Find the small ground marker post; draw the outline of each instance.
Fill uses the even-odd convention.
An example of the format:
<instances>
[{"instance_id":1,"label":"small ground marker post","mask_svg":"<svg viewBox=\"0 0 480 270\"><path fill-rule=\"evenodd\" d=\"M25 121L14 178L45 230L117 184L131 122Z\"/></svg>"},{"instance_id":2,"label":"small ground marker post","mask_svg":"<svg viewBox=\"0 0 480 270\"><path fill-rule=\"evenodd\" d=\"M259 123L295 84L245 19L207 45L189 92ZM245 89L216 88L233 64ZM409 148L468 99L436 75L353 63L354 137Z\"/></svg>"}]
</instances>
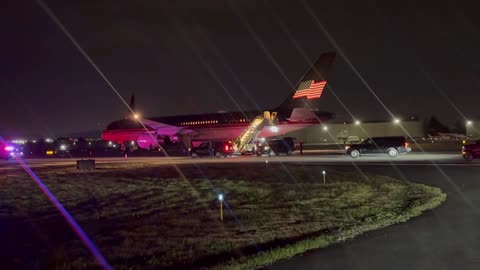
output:
<instances>
[{"instance_id":1,"label":"small ground marker post","mask_svg":"<svg viewBox=\"0 0 480 270\"><path fill-rule=\"evenodd\" d=\"M325 170L322 171L323 177L323 183L325 186L326 182L326 174Z\"/></svg>"},{"instance_id":2,"label":"small ground marker post","mask_svg":"<svg viewBox=\"0 0 480 270\"><path fill-rule=\"evenodd\" d=\"M220 203L220 220L223 221L223 204L224 196L223 194L219 194L218 197L218 199Z\"/></svg>"}]
</instances>

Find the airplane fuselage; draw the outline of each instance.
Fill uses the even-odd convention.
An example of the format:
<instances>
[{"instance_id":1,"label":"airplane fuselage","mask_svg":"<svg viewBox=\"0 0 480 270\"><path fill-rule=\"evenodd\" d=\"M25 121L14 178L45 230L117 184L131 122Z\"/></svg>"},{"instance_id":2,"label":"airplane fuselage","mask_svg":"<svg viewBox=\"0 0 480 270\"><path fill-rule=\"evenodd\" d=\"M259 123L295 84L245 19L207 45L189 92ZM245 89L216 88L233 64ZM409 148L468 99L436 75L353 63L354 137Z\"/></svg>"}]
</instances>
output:
<instances>
[{"instance_id":1,"label":"airplane fuselage","mask_svg":"<svg viewBox=\"0 0 480 270\"><path fill-rule=\"evenodd\" d=\"M216 113L148 118L138 119L131 117L112 122L102 134L102 140L122 142L136 141L140 148L150 148L162 143L168 143L172 141L215 140L233 140L240 136L241 134L257 116L263 115L264 111L249 111L245 112L236 112ZM276 109L268 111L277 113L276 118L268 117L269 125L264 127L263 123L257 127L262 128L258 136L263 137L279 136L314 125L334 117L331 113L317 111L318 106L317 102L320 98L327 83L326 78L336 56L334 52L322 53L302 78L297 86ZM133 113L134 99L132 98L130 109Z\"/></svg>"},{"instance_id":2,"label":"airplane fuselage","mask_svg":"<svg viewBox=\"0 0 480 270\"><path fill-rule=\"evenodd\" d=\"M115 141L121 143L127 141L136 141L141 148L147 148L151 145L155 145L156 141L162 143L166 137L170 141L181 141L183 135L191 136L191 140L232 140L238 137L248 126L255 117L263 113L255 110L247 112L238 112L218 113L191 115L159 117L146 118L148 122L160 123L177 128L179 129L173 132L168 132L168 127L156 129L146 123L143 127L139 121L134 119L124 119L112 122L102 134L102 140ZM315 118L298 121L289 121L286 116L292 112L278 112L278 123L273 126L267 126L259 133L259 137L267 137L279 136L317 124L321 122L333 118L332 114L325 112L315 112ZM182 130L194 131L190 133L184 133Z\"/></svg>"}]
</instances>

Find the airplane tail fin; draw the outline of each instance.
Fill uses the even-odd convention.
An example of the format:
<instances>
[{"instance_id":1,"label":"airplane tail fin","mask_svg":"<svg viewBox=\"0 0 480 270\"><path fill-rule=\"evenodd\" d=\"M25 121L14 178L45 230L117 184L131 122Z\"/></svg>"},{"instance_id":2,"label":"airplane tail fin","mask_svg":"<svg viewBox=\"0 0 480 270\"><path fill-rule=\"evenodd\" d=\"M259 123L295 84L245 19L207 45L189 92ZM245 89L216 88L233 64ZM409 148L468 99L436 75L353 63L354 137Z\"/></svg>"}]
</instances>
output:
<instances>
[{"instance_id":1,"label":"airplane tail fin","mask_svg":"<svg viewBox=\"0 0 480 270\"><path fill-rule=\"evenodd\" d=\"M135 95L132 93L130 100L129 106L132 111L135 111Z\"/></svg>"},{"instance_id":2,"label":"airplane tail fin","mask_svg":"<svg viewBox=\"0 0 480 270\"><path fill-rule=\"evenodd\" d=\"M307 108L313 110L318 110L318 101L322 95L327 83L327 78L330 70L336 57L336 52L328 52L322 54L306 73L297 85L296 84L295 90L277 109L290 110L296 108Z\"/></svg>"},{"instance_id":3,"label":"airplane tail fin","mask_svg":"<svg viewBox=\"0 0 480 270\"><path fill-rule=\"evenodd\" d=\"M135 95L133 92L130 98L130 101L128 106L129 106L128 110L127 110L125 118L129 118L133 117L135 110ZM133 114L132 112L133 110Z\"/></svg>"}]
</instances>

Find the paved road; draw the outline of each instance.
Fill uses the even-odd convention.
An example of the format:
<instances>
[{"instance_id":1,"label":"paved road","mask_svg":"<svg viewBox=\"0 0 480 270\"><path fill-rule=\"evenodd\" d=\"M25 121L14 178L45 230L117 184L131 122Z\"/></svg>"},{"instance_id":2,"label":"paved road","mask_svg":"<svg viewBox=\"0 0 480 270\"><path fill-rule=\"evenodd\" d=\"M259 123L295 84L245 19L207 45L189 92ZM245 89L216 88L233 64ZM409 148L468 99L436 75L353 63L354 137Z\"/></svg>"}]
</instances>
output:
<instances>
[{"instance_id":1,"label":"paved road","mask_svg":"<svg viewBox=\"0 0 480 270\"><path fill-rule=\"evenodd\" d=\"M480 167L475 165L435 166L420 166L406 164L399 166L359 166L360 169L368 172L391 176L400 179L407 179L411 181L440 187L448 194L447 201L439 207L407 222L369 233L356 239L320 250L312 251L297 257L281 261L268 268L277 270L290 269L395 269L403 270L408 269L480 269Z\"/></svg>"},{"instance_id":2,"label":"paved road","mask_svg":"<svg viewBox=\"0 0 480 270\"><path fill-rule=\"evenodd\" d=\"M205 163L211 164L218 163L263 163L267 162L300 163L320 163L324 165L349 165L388 166L395 165L399 166L403 165L430 166L480 166L480 162L475 161L471 163L466 163L459 154L423 153L412 153L407 155L402 155L395 158L391 158L383 155L377 156L364 156L354 159L344 155L335 154L325 155L305 155L266 157L243 156L223 158L211 158L207 157L194 159L187 157L132 157L127 160L119 157L109 158L96 158L96 164L100 167L107 164L120 164L137 163L157 165ZM39 168L47 166L69 166L76 167L76 158L45 158L43 159L26 159L25 162L32 168ZM0 170L7 170L20 168L18 164L15 160L5 161L0 161Z\"/></svg>"},{"instance_id":3,"label":"paved road","mask_svg":"<svg viewBox=\"0 0 480 270\"><path fill-rule=\"evenodd\" d=\"M341 155L326 155L266 157L208 158L193 159L182 157L160 158L131 158L127 161L120 158L104 158L96 159L99 167L110 164L146 163L159 165L201 163L213 163L275 162L321 164L325 166L332 166L391 176L400 179L437 186L443 189L448 195L447 201L441 206L407 222L369 233L350 241L281 261L268 268L273 269L431 269L480 269L480 161L465 163L458 154L411 154L392 159L384 156L364 157L355 160ZM75 159L35 159L26 161L33 169L48 166L75 166ZM15 161L0 161L0 170L15 170L19 168Z\"/></svg>"}]
</instances>

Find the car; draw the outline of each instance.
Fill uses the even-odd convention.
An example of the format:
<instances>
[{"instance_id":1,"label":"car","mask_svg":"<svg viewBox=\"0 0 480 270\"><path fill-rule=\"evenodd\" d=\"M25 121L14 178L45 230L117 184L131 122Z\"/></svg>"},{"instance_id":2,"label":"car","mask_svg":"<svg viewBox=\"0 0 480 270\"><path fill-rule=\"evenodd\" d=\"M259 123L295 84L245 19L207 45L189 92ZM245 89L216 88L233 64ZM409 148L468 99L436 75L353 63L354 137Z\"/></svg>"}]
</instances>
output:
<instances>
[{"instance_id":1,"label":"car","mask_svg":"<svg viewBox=\"0 0 480 270\"><path fill-rule=\"evenodd\" d=\"M233 144L231 141L203 141L199 146L190 148L189 153L192 158L196 158L200 156L213 156L217 157L228 156L232 155L234 151Z\"/></svg>"},{"instance_id":2,"label":"car","mask_svg":"<svg viewBox=\"0 0 480 270\"><path fill-rule=\"evenodd\" d=\"M8 160L8 159L12 158L15 152L15 147L11 145L1 142L0 143L0 159Z\"/></svg>"},{"instance_id":3,"label":"car","mask_svg":"<svg viewBox=\"0 0 480 270\"><path fill-rule=\"evenodd\" d=\"M369 138L358 144L353 144L346 147L346 154L351 156L353 158L357 158L362 155L371 154L386 154L393 158L394 157L398 156L398 154L405 154L411 152L411 148L409 144L403 136L394 136L390 137L377 137Z\"/></svg>"},{"instance_id":4,"label":"car","mask_svg":"<svg viewBox=\"0 0 480 270\"><path fill-rule=\"evenodd\" d=\"M470 144L462 146L462 154L463 158L467 161L472 161L473 159L480 158L480 140L477 140L474 144Z\"/></svg>"},{"instance_id":5,"label":"car","mask_svg":"<svg viewBox=\"0 0 480 270\"><path fill-rule=\"evenodd\" d=\"M255 152L257 156L260 156L264 154L273 155L271 154L278 155L284 153L282 154L290 155L294 152L295 148L294 143L294 138L290 137L282 137L284 138L269 139L262 143L258 143L256 147L256 151Z\"/></svg>"}]
</instances>

